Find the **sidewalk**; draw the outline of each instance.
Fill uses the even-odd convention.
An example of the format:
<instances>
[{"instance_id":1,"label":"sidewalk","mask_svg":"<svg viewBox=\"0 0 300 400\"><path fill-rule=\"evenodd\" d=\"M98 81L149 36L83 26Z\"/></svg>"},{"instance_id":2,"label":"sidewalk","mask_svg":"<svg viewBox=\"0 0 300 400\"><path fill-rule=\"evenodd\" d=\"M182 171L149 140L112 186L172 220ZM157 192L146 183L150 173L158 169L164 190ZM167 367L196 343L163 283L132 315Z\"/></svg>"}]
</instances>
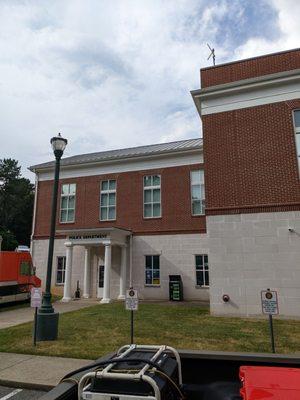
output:
<instances>
[{"instance_id":1,"label":"sidewalk","mask_svg":"<svg viewBox=\"0 0 300 400\"><path fill-rule=\"evenodd\" d=\"M26 308L22 308L16 309L0 312L0 329L2 329L10 327L24 323L33 321L34 311L31 307ZM58 301L53 304L55 310L61 314L62 313L79 310L80 309L99 304L99 300L95 299L79 299L81 300L76 300L65 303Z\"/></svg>"},{"instance_id":2,"label":"sidewalk","mask_svg":"<svg viewBox=\"0 0 300 400\"><path fill-rule=\"evenodd\" d=\"M25 388L49 390L56 386L67 373L94 362L91 360L76 359L66 358L26 355L22 354L6 353L0 353L0 385Z\"/></svg>"}]
</instances>

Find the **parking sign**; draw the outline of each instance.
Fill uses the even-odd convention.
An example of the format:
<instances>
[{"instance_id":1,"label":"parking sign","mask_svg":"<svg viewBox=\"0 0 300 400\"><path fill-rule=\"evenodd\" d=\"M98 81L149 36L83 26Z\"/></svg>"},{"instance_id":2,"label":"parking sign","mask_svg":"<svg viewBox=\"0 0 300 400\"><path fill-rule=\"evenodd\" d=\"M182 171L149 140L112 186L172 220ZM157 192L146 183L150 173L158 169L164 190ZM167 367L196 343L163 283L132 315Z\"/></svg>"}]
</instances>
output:
<instances>
[{"instance_id":1,"label":"parking sign","mask_svg":"<svg viewBox=\"0 0 300 400\"><path fill-rule=\"evenodd\" d=\"M277 315L279 314L278 301L277 291L266 290L262 290L264 291L261 291L261 296L262 310L263 314L273 315Z\"/></svg>"},{"instance_id":2,"label":"parking sign","mask_svg":"<svg viewBox=\"0 0 300 400\"><path fill-rule=\"evenodd\" d=\"M42 292L41 288L39 288L33 287L31 290L31 307L38 308L42 307L41 306L42 298Z\"/></svg>"},{"instance_id":3,"label":"parking sign","mask_svg":"<svg viewBox=\"0 0 300 400\"><path fill-rule=\"evenodd\" d=\"M126 298L125 300L126 310L130 310L134 311L138 310L138 298L137 291L138 290L130 289L126 291Z\"/></svg>"}]
</instances>

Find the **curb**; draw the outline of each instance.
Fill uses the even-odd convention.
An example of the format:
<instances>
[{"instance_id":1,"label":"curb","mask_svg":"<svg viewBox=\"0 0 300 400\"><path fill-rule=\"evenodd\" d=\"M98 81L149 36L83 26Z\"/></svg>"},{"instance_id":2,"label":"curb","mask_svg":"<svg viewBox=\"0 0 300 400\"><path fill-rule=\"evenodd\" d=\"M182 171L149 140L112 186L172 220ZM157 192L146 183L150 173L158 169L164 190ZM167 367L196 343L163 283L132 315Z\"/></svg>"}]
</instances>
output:
<instances>
[{"instance_id":1,"label":"curb","mask_svg":"<svg viewBox=\"0 0 300 400\"><path fill-rule=\"evenodd\" d=\"M47 392L53 389L56 385L49 385L36 383L24 382L20 382L2 379L0 379L0 385L8 387L18 388L32 390L39 390Z\"/></svg>"}]
</instances>

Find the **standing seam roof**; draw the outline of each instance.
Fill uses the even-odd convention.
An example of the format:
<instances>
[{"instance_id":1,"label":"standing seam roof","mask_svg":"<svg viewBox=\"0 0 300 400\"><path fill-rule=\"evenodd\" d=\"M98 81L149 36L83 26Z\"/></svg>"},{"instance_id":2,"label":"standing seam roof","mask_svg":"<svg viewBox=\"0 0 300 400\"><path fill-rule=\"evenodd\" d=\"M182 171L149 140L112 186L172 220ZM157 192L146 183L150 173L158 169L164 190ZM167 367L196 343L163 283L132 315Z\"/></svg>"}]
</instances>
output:
<instances>
[{"instance_id":1,"label":"standing seam roof","mask_svg":"<svg viewBox=\"0 0 300 400\"><path fill-rule=\"evenodd\" d=\"M201 149L203 140L199 138L197 139L191 139L159 144L150 145L121 149L77 155L61 159L61 165L64 166L80 164L91 163L134 157L168 153L170 152L185 151L196 149ZM54 161L34 165L29 168L32 171L39 169L54 167Z\"/></svg>"}]
</instances>

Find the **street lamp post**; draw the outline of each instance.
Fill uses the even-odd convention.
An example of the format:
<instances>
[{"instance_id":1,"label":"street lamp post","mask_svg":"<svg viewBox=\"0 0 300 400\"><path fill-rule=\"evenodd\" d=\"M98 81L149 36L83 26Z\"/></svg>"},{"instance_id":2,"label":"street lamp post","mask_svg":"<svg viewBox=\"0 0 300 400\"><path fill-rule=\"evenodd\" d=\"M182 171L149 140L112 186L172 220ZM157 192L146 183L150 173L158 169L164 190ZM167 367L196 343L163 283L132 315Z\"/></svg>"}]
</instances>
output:
<instances>
[{"instance_id":1,"label":"street lamp post","mask_svg":"<svg viewBox=\"0 0 300 400\"><path fill-rule=\"evenodd\" d=\"M56 340L58 335L58 322L59 314L54 309L51 302L51 285L52 269L53 257L54 243L56 220L58 189L60 165L60 161L68 141L62 137L59 132L58 136L52 138L50 142L56 159L55 166L55 172L53 189L52 200L51 222L49 242L47 268L46 285L41 307L38 311L37 318L37 341Z\"/></svg>"}]
</instances>

